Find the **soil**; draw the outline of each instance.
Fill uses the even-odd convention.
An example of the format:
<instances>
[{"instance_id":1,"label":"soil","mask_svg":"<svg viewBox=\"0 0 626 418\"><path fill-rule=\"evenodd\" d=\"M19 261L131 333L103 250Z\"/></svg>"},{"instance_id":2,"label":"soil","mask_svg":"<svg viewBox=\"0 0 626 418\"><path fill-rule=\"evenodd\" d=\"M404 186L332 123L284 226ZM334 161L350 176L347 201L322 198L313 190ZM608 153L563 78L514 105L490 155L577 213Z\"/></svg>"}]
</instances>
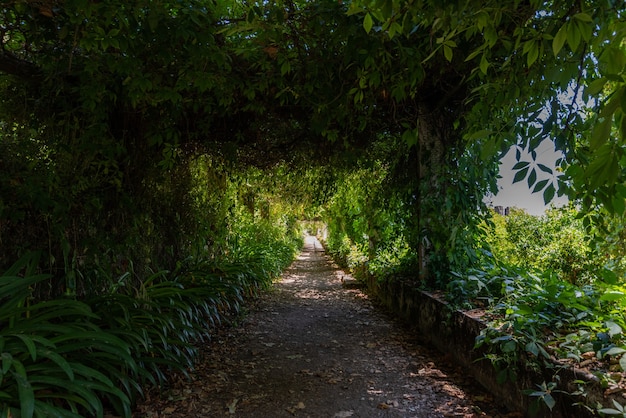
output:
<instances>
[{"instance_id":1,"label":"soil","mask_svg":"<svg viewBox=\"0 0 626 418\"><path fill-rule=\"evenodd\" d=\"M318 417L333 418L356 417L473 417L514 418L522 414L503 412L475 381L441 354L421 344L419 337L378 309L369 297L354 285L355 281L332 262L317 239L309 236L299 257L284 273L273 289L261 295L236 326L220 329L211 343L202 348L203 356L190 378L176 377L169 388L146 393L146 401L138 406L133 417Z\"/></svg>"}]
</instances>

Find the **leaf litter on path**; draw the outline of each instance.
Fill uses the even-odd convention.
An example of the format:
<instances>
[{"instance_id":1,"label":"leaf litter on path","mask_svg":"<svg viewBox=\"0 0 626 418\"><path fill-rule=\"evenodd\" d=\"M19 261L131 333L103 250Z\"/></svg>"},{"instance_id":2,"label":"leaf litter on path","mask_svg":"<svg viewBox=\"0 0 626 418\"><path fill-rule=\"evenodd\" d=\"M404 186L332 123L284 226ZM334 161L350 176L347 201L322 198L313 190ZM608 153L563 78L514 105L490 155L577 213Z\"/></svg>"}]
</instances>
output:
<instances>
[{"instance_id":1,"label":"leaf litter on path","mask_svg":"<svg viewBox=\"0 0 626 418\"><path fill-rule=\"evenodd\" d=\"M274 288L252 302L247 316L234 328L222 328L217 331L211 343L201 347L203 357L188 379L173 377L171 387L148 391L146 401L137 407L134 417L260 417L418 417L502 418L516 416L501 411L493 403L493 399L461 370L448 362L441 354L419 344L417 337L376 309L369 297L358 288L342 286L341 278L347 276L323 252L315 251L321 245L312 237L307 237L307 242L300 256L285 272Z\"/></svg>"}]
</instances>

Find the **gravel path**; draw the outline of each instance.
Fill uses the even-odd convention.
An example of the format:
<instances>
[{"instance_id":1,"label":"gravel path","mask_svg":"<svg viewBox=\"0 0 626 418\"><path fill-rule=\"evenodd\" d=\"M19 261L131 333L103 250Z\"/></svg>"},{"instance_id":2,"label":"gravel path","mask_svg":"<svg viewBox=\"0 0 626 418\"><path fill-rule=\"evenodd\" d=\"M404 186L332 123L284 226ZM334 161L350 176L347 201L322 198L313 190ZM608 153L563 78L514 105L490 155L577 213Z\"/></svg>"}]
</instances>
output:
<instances>
[{"instance_id":1,"label":"gravel path","mask_svg":"<svg viewBox=\"0 0 626 418\"><path fill-rule=\"evenodd\" d=\"M494 407L492 397L480 390L477 383L447 361L446 357L420 344L416 337L376 308L364 292L341 283L350 278L329 260L316 238L307 236L304 250L272 290L264 294L238 326L220 330L211 344L204 349L204 357L190 379L178 379L171 388L157 396L149 394L146 402L138 408L135 417L314 417L334 418L355 417L515 417L520 415L502 413Z\"/></svg>"}]
</instances>

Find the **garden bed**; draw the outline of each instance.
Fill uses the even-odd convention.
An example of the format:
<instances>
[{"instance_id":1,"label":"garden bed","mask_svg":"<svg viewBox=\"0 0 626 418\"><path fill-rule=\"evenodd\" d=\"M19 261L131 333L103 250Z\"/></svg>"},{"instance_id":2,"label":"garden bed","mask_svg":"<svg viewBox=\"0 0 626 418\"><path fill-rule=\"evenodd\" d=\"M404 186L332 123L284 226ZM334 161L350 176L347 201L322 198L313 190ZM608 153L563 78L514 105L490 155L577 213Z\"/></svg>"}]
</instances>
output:
<instances>
[{"instance_id":1,"label":"garden bed","mask_svg":"<svg viewBox=\"0 0 626 418\"><path fill-rule=\"evenodd\" d=\"M380 283L373 279L367 283L369 291L377 297L384 306L416 329L424 340L449 355L454 361L467 368L470 373L503 404L514 410L527 411L527 416L553 417L586 417L597 416L595 411L598 404L614 409L613 399L620 403L624 403L623 388L617 384L607 387L592 371L592 366L599 366L592 358L590 362L569 363L555 359L546 366L536 369L527 367L529 363L522 360L518 366L516 379L503 382L499 381L497 372L490 361L484 357L486 353L483 348L475 349L476 338L486 326L483 310L462 311L451 308L442 296L416 289L414 284L410 284L400 281L391 281ZM550 411L541 400L541 384L556 382L557 386L547 392L557 401ZM528 390L535 390L535 396L528 396ZM621 375L616 380L621 381Z\"/></svg>"}]
</instances>

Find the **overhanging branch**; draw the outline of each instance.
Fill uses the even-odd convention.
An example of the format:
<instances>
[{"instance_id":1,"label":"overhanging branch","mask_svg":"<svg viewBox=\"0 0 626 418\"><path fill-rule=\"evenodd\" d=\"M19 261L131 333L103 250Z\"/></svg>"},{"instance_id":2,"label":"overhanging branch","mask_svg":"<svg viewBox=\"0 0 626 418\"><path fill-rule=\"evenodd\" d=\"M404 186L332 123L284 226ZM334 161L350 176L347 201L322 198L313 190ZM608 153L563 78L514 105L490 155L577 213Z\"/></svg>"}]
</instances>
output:
<instances>
[{"instance_id":1,"label":"overhanging branch","mask_svg":"<svg viewBox=\"0 0 626 418\"><path fill-rule=\"evenodd\" d=\"M0 51L0 72L16 76L27 81L38 81L43 78L43 74L37 66L30 62L21 59L6 51Z\"/></svg>"}]
</instances>

